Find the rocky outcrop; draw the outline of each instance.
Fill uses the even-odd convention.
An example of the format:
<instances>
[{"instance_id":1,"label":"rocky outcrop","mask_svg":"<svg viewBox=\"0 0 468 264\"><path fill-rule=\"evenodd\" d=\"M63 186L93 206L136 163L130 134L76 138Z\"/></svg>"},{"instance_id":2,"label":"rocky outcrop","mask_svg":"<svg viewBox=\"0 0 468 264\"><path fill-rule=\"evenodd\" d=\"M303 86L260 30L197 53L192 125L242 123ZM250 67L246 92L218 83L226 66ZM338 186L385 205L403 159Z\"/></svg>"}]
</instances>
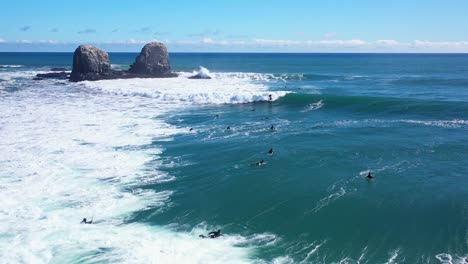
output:
<instances>
[{"instance_id":1,"label":"rocky outcrop","mask_svg":"<svg viewBox=\"0 0 468 264\"><path fill-rule=\"evenodd\" d=\"M212 76L211 78L209 70L205 68L200 66L200 68L198 72L195 72L193 76L187 77L190 79L212 79Z\"/></svg>"},{"instance_id":2,"label":"rocky outcrop","mask_svg":"<svg viewBox=\"0 0 468 264\"><path fill-rule=\"evenodd\" d=\"M87 45L80 45L74 52L73 62L73 66L70 78L70 81L74 81L74 82L86 80L94 80L107 79L106 77L111 74L111 67L109 59L109 55L104 51L95 47Z\"/></svg>"},{"instance_id":3,"label":"rocky outcrop","mask_svg":"<svg viewBox=\"0 0 468 264\"><path fill-rule=\"evenodd\" d=\"M141 52L128 71L119 70L112 70L108 54L104 51L95 47L87 45L81 45L75 50L73 58L73 66L71 74L64 68L52 68L51 72L38 74L34 79L38 81L51 78L60 79L69 78L70 81L77 82L87 80L93 81L98 80L120 79L139 78L158 78L177 77L177 74L171 72L167 50L163 43L157 42L153 42L144 46Z\"/></svg>"},{"instance_id":4,"label":"rocky outcrop","mask_svg":"<svg viewBox=\"0 0 468 264\"><path fill-rule=\"evenodd\" d=\"M171 72L171 68L168 55L167 49L163 43L157 42L152 42L145 45L138 56L135 61L130 67L129 72L133 74L141 75L145 75L155 77L174 77L178 75Z\"/></svg>"},{"instance_id":5,"label":"rocky outcrop","mask_svg":"<svg viewBox=\"0 0 468 264\"><path fill-rule=\"evenodd\" d=\"M70 77L70 72L67 72L63 71L61 72L53 72L38 74L36 76L37 78L44 78L61 79L65 79ZM38 80L40 79L36 79Z\"/></svg>"}]
</instances>

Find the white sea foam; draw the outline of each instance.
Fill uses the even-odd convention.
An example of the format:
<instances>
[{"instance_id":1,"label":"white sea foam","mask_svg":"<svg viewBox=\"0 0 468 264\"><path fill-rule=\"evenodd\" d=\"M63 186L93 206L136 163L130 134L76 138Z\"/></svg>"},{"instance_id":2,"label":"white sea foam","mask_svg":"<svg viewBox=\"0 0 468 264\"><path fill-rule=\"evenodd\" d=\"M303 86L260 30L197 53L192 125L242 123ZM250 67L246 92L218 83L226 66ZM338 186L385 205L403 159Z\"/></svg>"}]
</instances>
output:
<instances>
[{"instance_id":1,"label":"white sea foam","mask_svg":"<svg viewBox=\"0 0 468 264\"><path fill-rule=\"evenodd\" d=\"M400 249L396 249L388 253L390 254L389 259L384 263L386 264L401 263L405 261L404 257L400 257Z\"/></svg>"},{"instance_id":2,"label":"white sea foam","mask_svg":"<svg viewBox=\"0 0 468 264\"><path fill-rule=\"evenodd\" d=\"M33 78L39 73L45 73L45 71L0 71L0 92L7 87L15 84L19 84L19 82L23 82L25 81L29 82ZM19 85L14 85L17 86Z\"/></svg>"},{"instance_id":3,"label":"white sea foam","mask_svg":"<svg viewBox=\"0 0 468 264\"><path fill-rule=\"evenodd\" d=\"M22 67L25 65L0 65L0 68L17 68Z\"/></svg>"},{"instance_id":4,"label":"white sea foam","mask_svg":"<svg viewBox=\"0 0 468 264\"><path fill-rule=\"evenodd\" d=\"M169 107L191 106L194 104L228 104L247 103L257 101L267 101L271 94L274 101L282 96L286 95L287 91L269 91L267 86L257 82L253 82L249 77L238 76L229 74L214 74L212 79L204 79L196 80L188 79L186 75L182 74L177 78L149 79L106 80L93 82L82 82L89 88L94 90L99 89L103 92L129 96L143 96L152 98L155 103L163 104Z\"/></svg>"},{"instance_id":5,"label":"white sea foam","mask_svg":"<svg viewBox=\"0 0 468 264\"><path fill-rule=\"evenodd\" d=\"M111 68L114 70L127 70L129 69L129 65L125 64L111 64Z\"/></svg>"},{"instance_id":6,"label":"white sea foam","mask_svg":"<svg viewBox=\"0 0 468 264\"><path fill-rule=\"evenodd\" d=\"M212 77L209 70L207 68L200 66L198 71L194 71L193 74L194 75L204 78L212 78Z\"/></svg>"},{"instance_id":7,"label":"white sea foam","mask_svg":"<svg viewBox=\"0 0 468 264\"><path fill-rule=\"evenodd\" d=\"M48 82L31 82L28 87L13 93L5 93L0 102L0 168L0 201L0 259L7 263L61 263L80 262L171 263L249 263L249 248L275 243L276 236L268 234L252 235L252 237L227 236L217 241L198 239L199 232L175 232L168 228L126 222L133 212L151 208L163 208L170 203L172 190L157 191L139 188L143 185L175 180L172 176L158 170L156 165L162 162L159 157L164 149L154 147L150 148L142 147L153 142L172 140L172 136L187 130L169 125L157 117L165 113L195 104L240 103L267 99L270 93L276 99L286 92L269 92L266 86L252 82L251 78L230 78L226 77L209 80L189 80L183 77L168 79L140 79L87 82L54 87ZM24 85L24 78L34 76L34 72L16 72L9 75L12 84ZM80 225L82 217L92 218L96 224L90 225Z\"/></svg>"},{"instance_id":8,"label":"white sea foam","mask_svg":"<svg viewBox=\"0 0 468 264\"><path fill-rule=\"evenodd\" d=\"M323 100L319 100L319 101L308 105L304 110L301 111L303 112L307 112L317 110L323 107L324 105L325 104L321 101Z\"/></svg>"},{"instance_id":9,"label":"white sea foam","mask_svg":"<svg viewBox=\"0 0 468 264\"><path fill-rule=\"evenodd\" d=\"M440 253L435 256L436 259L440 261L441 264L464 264L468 263L468 255L462 256L457 256L459 255L452 256L451 254L445 253Z\"/></svg>"},{"instance_id":10,"label":"white sea foam","mask_svg":"<svg viewBox=\"0 0 468 264\"><path fill-rule=\"evenodd\" d=\"M339 189L335 190L335 185L333 185L333 187L327 192L331 193L327 196L319 200L311 210L307 211L307 213L315 213L322 209L323 208L329 205L334 201L338 199L346 194L346 189L343 187L339 187Z\"/></svg>"},{"instance_id":11,"label":"white sea foam","mask_svg":"<svg viewBox=\"0 0 468 264\"><path fill-rule=\"evenodd\" d=\"M309 259L319 250L321 246L325 244L327 242L326 240L321 242L319 241L315 241L308 246L308 248L313 248L307 253L306 257L299 263L310 263L310 261Z\"/></svg>"},{"instance_id":12,"label":"white sea foam","mask_svg":"<svg viewBox=\"0 0 468 264\"><path fill-rule=\"evenodd\" d=\"M385 125L389 126L395 123L404 123L416 125L431 126L445 128L462 128L468 126L468 120L461 119L443 120L424 120L402 119L395 120L375 119L365 119L363 120L345 120L335 121L333 124L337 126L349 127L367 125L371 124L380 125ZM325 123L320 125L326 125Z\"/></svg>"}]
</instances>

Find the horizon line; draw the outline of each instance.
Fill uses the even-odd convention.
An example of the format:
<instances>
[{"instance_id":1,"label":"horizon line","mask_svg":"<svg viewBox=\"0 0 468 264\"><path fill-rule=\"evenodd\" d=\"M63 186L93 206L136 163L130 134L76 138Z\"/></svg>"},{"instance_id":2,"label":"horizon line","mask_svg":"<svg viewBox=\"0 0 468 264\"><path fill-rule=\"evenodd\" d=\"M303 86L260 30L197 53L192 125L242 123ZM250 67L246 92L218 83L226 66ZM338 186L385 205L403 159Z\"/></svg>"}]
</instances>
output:
<instances>
[{"instance_id":1,"label":"horizon line","mask_svg":"<svg viewBox=\"0 0 468 264\"><path fill-rule=\"evenodd\" d=\"M194 51L174 51L172 52L168 51L169 54L173 53L182 54L441 54L468 55L468 52L400 52L342 52L336 51L338 52L329 51L331 52L319 52L321 51L313 52L275 52L247 51ZM74 51L0 51L0 53L74 53ZM108 53L140 53L140 51L105 51Z\"/></svg>"}]
</instances>

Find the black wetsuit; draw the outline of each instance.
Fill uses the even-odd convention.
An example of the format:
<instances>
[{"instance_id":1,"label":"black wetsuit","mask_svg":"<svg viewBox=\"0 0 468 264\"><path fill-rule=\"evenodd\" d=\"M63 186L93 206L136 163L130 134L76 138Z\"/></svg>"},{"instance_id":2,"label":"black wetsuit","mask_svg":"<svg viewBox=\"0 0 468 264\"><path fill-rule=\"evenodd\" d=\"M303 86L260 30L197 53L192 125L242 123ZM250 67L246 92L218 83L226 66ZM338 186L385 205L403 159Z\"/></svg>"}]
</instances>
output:
<instances>
[{"instance_id":1,"label":"black wetsuit","mask_svg":"<svg viewBox=\"0 0 468 264\"><path fill-rule=\"evenodd\" d=\"M218 231L213 231L208 233L207 236L203 235L199 235L200 238L216 238L222 236L221 231L222 230L216 230Z\"/></svg>"},{"instance_id":2,"label":"black wetsuit","mask_svg":"<svg viewBox=\"0 0 468 264\"><path fill-rule=\"evenodd\" d=\"M217 230L219 231L213 231L209 233L208 234L209 237L212 238L216 238L220 236L222 236L221 231L222 230Z\"/></svg>"},{"instance_id":3,"label":"black wetsuit","mask_svg":"<svg viewBox=\"0 0 468 264\"><path fill-rule=\"evenodd\" d=\"M93 220L89 221L88 222L86 218L82 218L84 219L81 221L81 224L92 224Z\"/></svg>"}]
</instances>

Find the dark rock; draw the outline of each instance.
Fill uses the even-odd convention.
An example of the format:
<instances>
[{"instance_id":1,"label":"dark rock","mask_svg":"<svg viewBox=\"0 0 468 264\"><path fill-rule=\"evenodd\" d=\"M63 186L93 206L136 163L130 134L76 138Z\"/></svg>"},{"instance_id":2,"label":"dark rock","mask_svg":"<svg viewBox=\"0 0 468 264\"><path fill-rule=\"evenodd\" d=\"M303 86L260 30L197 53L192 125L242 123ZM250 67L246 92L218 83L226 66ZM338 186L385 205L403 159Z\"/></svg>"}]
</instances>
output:
<instances>
[{"instance_id":1,"label":"dark rock","mask_svg":"<svg viewBox=\"0 0 468 264\"><path fill-rule=\"evenodd\" d=\"M209 70L201 66L200 65L199 71L195 73L195 75L187 78L192 79L212 79L212 76L211 78Z\"/></svg>"},{"instance_id":2,"label":"dark rock","mask_svg":"<svg viewBox=\"0 0 468 264\"><path fill-rule=\"evenodd\" d=\"M200 74L196 74L196 75L188 77L188 79L213 79L209 76L202 75Z\"/></svg>"},{"instance_id":3,"label":"dark rock","mask_svg":"<svg viewBox=\"0 0 468 264\"><path fill-rule=\"evenodd\" d=\"M176 77L178 74L171 73L171 69L168 54L167 49L163 43L157 42L152 42L145 45L138 56L135 61L130 67L129 72L135 74L147 75L154 77Z\"/></svg>"},{"instance_id":4,"label":"dark rock","mask_svg":"<svg viewBox=\"0 0 468 264\"><path fill-rule=\"evenodd\" d=\"M67 69L65 68L51 68L50 71L67 71Z\"/></svg>"},{"instance_id":5,"label":"dark rock","mask_svg":"<svg viewBox=\"0 0 468 264\"><path fill-rule=\"evenodd\" d=\"M50 73L38 74L37 73L36 77L41 78L46 78L61 79L65 79L69 77L70 73L71 72L48 72Z\"/></svg>"},{"instance_id":6,"label":"dark rock","mask_svg":"<svg viewBox=\"0 0 468 264\"><path fill-rule=\"evenodd\" d=\"M104 51L95 47L87 45L81 45L74 51L73 64L73 68L71 74L70 81L74 81L74 82L86 80L96 80L105 79L106 75L111 74L111 67L109 59L109 55Z\"/></svg>"}]
</instances>

